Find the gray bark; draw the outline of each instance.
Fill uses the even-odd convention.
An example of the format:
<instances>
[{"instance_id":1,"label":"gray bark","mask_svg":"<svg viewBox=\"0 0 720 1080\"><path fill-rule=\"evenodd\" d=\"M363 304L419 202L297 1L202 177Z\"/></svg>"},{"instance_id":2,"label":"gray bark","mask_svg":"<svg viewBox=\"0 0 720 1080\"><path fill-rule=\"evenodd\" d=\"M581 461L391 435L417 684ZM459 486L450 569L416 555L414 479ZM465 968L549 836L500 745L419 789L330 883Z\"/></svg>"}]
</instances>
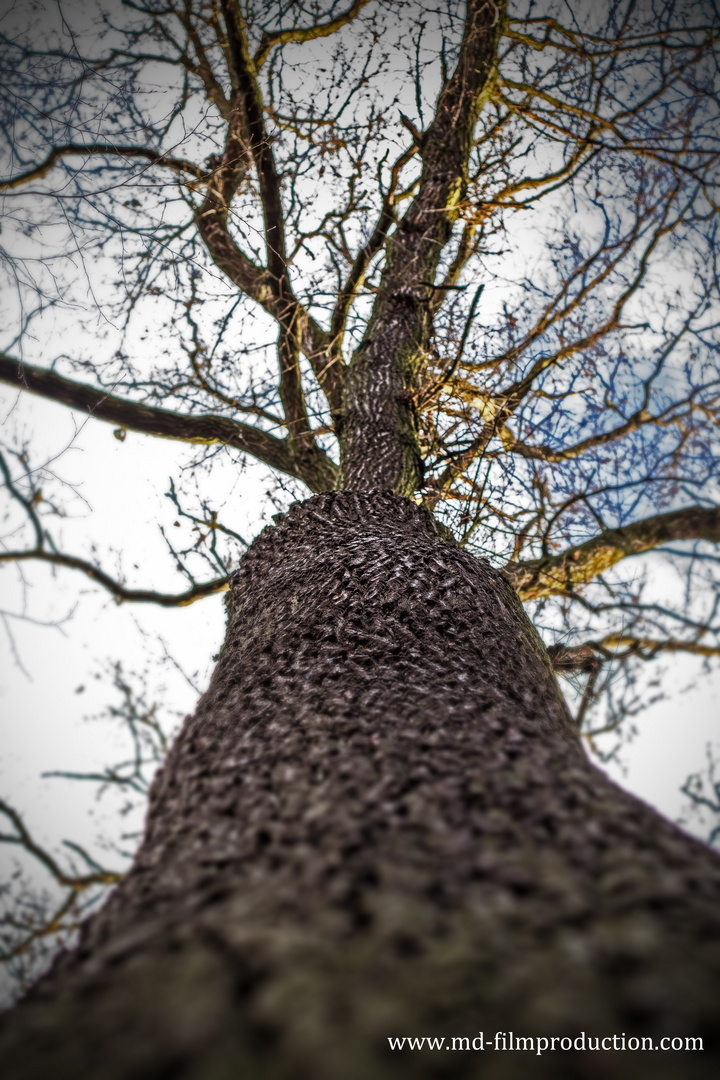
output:
<instances>
[{"instance_id":1,"label":"gray bark","mask_svg":"<svg viewBox=\"0 0 720 1080\"><path fill-rule=\"evenodd\" d=\"M229 594L227 637L210 688L186 723L152 789L145 839L131 871L83 933L78 949L62 957L25 1003L4 1018L0 1042L4 1079L188 1080L381 1080L400 1077L715 1076L719 1064L712 1048L720 996L720 859L613 784L586 760L543 647L504 577L445 539L429 514L397 495L337 492L311 497L261 534L244 557ZM701 1036L704 1053L545 1053L389 1051L388 1035L473 1036L480 1030L532 1035Z\"/></svg>"}]
</instances>

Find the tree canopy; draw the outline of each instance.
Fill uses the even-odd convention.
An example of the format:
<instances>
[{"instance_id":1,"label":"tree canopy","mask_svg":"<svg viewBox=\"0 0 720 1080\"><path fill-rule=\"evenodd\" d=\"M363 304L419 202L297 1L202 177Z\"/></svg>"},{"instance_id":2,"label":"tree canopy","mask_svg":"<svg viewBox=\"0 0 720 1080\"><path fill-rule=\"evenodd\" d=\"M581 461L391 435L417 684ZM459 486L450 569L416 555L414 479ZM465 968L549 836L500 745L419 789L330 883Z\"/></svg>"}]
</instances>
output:
<instances>
[{"instance_id":1,"label":"tree canopy","mask_svg":"<svg viewBox=\"0 0 720 1080\"><path fill-rule=\"evenodd\" d=\"M119 441L136 432L192 444L198 466L257 459L276 476L279 503L338 488L393 491L425 505L465 548L501 567L546 636L557 670L578 677L576 719L590 738L618 721L611 674L620 665L678 650L710 658L720 654L717 577L719 376L718 371L718 16L713 7L676 0L604 0L600 3L383 0L268 3L261 0L101 0L51 7L38 2L11 7L1 24L5 330L0 381L112 425ZM168 545L185 586L161 591L142 575L117 574L90 553L62 548L51 471L7 435L0 464L9 508L0 561L21 567L37 560L84 575L122 601L181 606L226 588L244 544L221 508L177 485L170 493L179 517L195 529L187 547ZM603 685L611 694L591 711Z\"/></svg>"}]
</instances>

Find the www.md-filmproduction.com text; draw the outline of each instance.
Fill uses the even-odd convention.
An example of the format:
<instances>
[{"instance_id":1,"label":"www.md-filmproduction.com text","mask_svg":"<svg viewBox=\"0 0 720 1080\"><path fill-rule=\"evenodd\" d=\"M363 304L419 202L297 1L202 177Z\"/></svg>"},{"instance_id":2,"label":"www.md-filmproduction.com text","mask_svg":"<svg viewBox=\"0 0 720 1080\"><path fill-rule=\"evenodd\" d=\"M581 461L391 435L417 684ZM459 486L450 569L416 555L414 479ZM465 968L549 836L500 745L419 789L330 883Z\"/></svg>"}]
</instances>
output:
<instances>
[{"instance_id":1,"label":"www.md-filmproduction.com text","mask_svg":"<svg viewBox=\"0 0 720 1080\"><path fill-rule=\"evenodd\" d=\"M539 1055L547 1051L587 1050L594 1051L672 1051L703 1050L703 1039L698 1037L663 1037L656 1041L650 1037L626 1037L625 1033L602 1037L587 1036L583 1031L576 1038L566 1037L542 1036L526 1037L516 1035L512 1032L499 1032L487 1039L481 1030L475 1037L414 1037L406 1036L396 1037L388 1036L388 1042L391 1050L424 1050L479 1051L493 1050L500 1051L529 1051Z\"/></svg>"}]
</instances>

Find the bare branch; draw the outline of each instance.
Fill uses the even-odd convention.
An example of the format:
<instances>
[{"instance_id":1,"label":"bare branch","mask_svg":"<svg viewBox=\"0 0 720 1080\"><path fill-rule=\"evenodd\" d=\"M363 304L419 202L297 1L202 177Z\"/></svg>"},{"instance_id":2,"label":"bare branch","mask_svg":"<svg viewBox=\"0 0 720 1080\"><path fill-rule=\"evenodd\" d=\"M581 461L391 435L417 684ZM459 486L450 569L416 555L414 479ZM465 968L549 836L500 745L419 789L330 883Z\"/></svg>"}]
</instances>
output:
<instances>
[{"instance_id":1,"label":"bare branch","mask_svg":"<svg viewBox=\"0 0 720 1080\"><path fill-rule=\"evenodd\" d=\"M645 660L652 660L660 653L685 653L706 658L720 656L720 645L707 644L697 640L662 639L640 636L624 633L608 634L597 641L589 641L577 646L554 645L548 649L555 671L559 674L586 673L594 671L598 666L616 659L626 659L630 656Z\"/></svg>"},{"instance_id":2,"label":"bare branch","mask_svg":"<svg viewBox=\"0 0 720 1080\"><path fill-rule=\"evenodd\" d=\"M67 874L59 865L56 860L33 839L19 814L7 803L0 798L0 812L8 818L15 830L15 834L0 834L0 843L14 844L21 847L43 864L59 884L69 888L74 892L80 892L94 885L114 885L123 877L119 873L98 868L89 874L81 875ZM89 857L82 852L85 861L90 862Z\"/></svg>"},{"instance_id":3,"label":"bare branch","mask_svg":"<svg viewBox=\"0 0 720 1080\"><path fill-rule=\"evenodd\" d=\"M671 541L700 540L720 543L720 508L709 509L699 506L692 506L685 509L653 516L624 527L605 531L580 545L570 548L558 555L517 563L509 563L503 571L524 601L557 594L570 594L626 557L653 550Z\"/></svg>"},{"instance_id":4,"label":"bare branch","mask_svg":"<svg viewBox=\"0 0 720 1080\"><path fill-rule=\"evenodd\" d=\"M263 103L245 32L244 21L236 0L221 0L227 33L229 61L236 86L231 95L230 117L225 147L203 204L195 213L198 229L214 262L239 288L273 315L280 327L279 355L281 396L290 439L299 454L312 456L315 449L300 378L299 353L304 351L332 408L337 408L339 401L339 366L336 358L329 364L327 355L330 338L296 300L288 276L284 217L278 175L271 144L265 128ZM265 227L266 268L259 268L240 250L228 232L228 219L231 200L253 162L258 176Z\"/></svg>"},{"instance_id":5,"label":"bare branch","mask_svg":"<svg viewBox=\"0 0 720 1080\"><path fill-rule=\"evenodd\" d=\"M0 563L7 562L39 561L66 568L80 571L92 581L108 591L118 603L149 603L168 608L188 606L196 601L227 590L231 574L207 582L198 584L181 593L176 594L162 593L154 590L129 588L119 581L112 578L96 565L82 558L44 549L28 549L30 550L6 551L0 552Z\"/></svg>"},{"instance_id":6,"label":"bare branch","mask_svg":"<svg viewBox=\"0 0 720 1080\"><path fill-rule=\"evenodd\" d=\"M270 52L275 46L293 43L301 43L330 35L349 23L356 17L369 0L354 0L350 8L333 19L305 28L296 28L263 34L260 45L254 56L254 63L256 70L260 69Z\"/></svg>"},{"instance_id":7,"label":"bare branch","mask_svg":"<svg viewBox=\"0 0 720 1080\"><path fill-rule=\"evenodd\" d=\"M197 444L222 444L250 454L266 464L301 480L314 490L328 490L334 487L337 468L328 456L316 446L300 460L290 443L250 425L219 415L189 415L126 400L66 378L46 369L24 364L0 353L0 381L88 413L97 419L131 430L159 437Z\"/></svg>"},{"instance_id":8,"label":"bare branch","mask_svg":"<svg viewBox=\"0 0 720 1080\"><path fill-rule=\"evenodd\" d=\"M89 157L98 155L111 157L138 158L146 160L152 164L167 168L180 175L192 176L196 180L207 179L208 172L188 160L171 156L144 146L124 146L105 143L74 144L70 143L53 147L43 162L16 176L0 181L0 190L7 190L19 187L32 180L39 179L47 175L61 159L71 156Z\"/></svg>"},{"instance_id":9,"label":"bare branch","mask_svg":"<svg viewBox=\"0 0 720 1080\"><path fill-rule=\"evenodd\" d=\"M259 182L265 232L267 272L275 297L275 310L280 328L278 351L280 374L279 390L291 443L302 453L312 453L314 444L302 386L299 363L302 339L300 310L292 291L288 274L284 218L278 174L272 147L265 128L262 99L253 62L250 53L243 18L237 0L220 0L228 37L228 49L247 121L249 144Z\"/></svg>"},{"instance_id":10,"label":"bare branch","mask_svg":"<svg viewBox=\"0 0 720 1080\"><path fill-rule=\"evenodd\" d=\"M333 355L339 355L340 345L350 307L355 299L364 279L369 264L381 248L386 239L388 231L396 220L395 212L398 196L398 187L401 170L418 150L415 144L398 157L392 168L390 179L378 220L367 242L356 255L345 283L339 295L332 317Z\"/></svg>"}]
</instances>

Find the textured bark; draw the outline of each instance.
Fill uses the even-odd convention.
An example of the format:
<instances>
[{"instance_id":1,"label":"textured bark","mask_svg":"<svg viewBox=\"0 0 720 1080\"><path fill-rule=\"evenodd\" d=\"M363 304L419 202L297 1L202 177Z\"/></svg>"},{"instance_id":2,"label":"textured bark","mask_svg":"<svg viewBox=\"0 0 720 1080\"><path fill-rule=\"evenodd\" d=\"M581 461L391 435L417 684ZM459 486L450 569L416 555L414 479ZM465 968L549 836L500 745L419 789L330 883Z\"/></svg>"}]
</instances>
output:
<instances>
[{"instance_id":1,"label":"textured bark","mask_svg":"<svg viewBox=\"0 0 720 1080\"><path fill-rule=\"evenodd\" d=\"M362 342L353 355L343 382L342 410L335 423L341 450L343 488L367 491L382 487L410 497L422 486L422 462L418 438L417 398L419 379L427 359L436 272L467 193L468 165L476 121L494 85L498 44L506 4L486 0L469 0L457 65L440 92L433 123L419 138L422 169L418 190L409 209L386 244L386 260L381 283Z\"/></svg>"},{"instance_id":2,"label":"textured bark","mask_svg":"<svg viewBox=\"0 0 720 1080\"><path fill-rule=\"evenodd\" d=\"M584 758L545 651L504 577L442 537L429 514L394 494L336 492L296 505L252 544L231 584L227 637L209 690L185 725L152 789L145 840L130 873L86 928L79 949L63 957L25 1003L4 1018L0 1046L5 1080L181 1078L185 1080L321 1080L412 1077L619 1076L714 1076L719 1063L711 1050L720 986L720 860L607 779ZM389 1052L387 1035L473 1035L480 1029L528 1035L700 1035L705 1053L456 1054Z\"/></svg>"}]
</instances>

